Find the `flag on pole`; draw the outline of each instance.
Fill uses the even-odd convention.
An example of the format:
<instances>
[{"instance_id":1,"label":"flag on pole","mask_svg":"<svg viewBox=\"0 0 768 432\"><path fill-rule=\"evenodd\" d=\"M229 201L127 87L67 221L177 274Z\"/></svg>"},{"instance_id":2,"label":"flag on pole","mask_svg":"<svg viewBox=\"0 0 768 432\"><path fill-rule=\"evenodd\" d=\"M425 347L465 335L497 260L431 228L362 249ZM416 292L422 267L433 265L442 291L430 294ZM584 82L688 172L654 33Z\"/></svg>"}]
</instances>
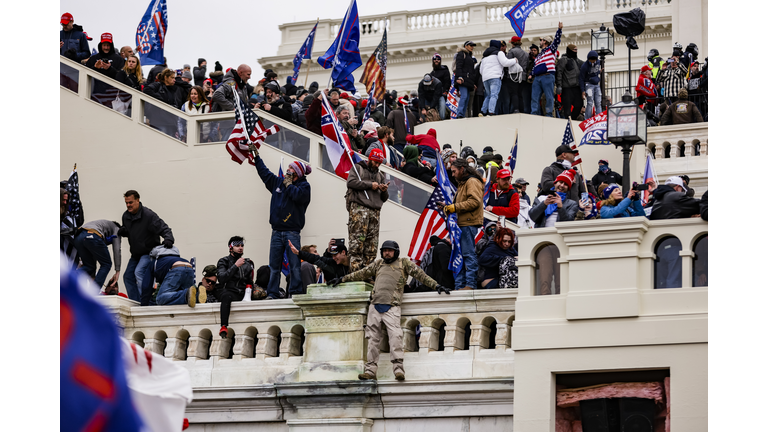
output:
<instances>
[{"instance_id":1,"label":"flag on pole","mask_svg":"<svg viewBox=\"0 0 768 432\"><path fill-rule=\"evenodd\" d=\"M578 147L575 143L570 121L567 121L567 123L561 145L565 145L571 148L575 153L575 158L572 164L573 168L574 167L582 162L578 151Z\"/></svg>"},{"instance_id":2,"label":"flag on pole","mask_svg":"<svg viewBox=\"0 0 768 432\"><path fill-rule=\"evenodd\" d=\"M489 197L491 182L491 176L489 172L484 186L483 202L483 206L484 208L487 204Z\"/></svg>"},{"instance_id":3,"label":"flag on pole","mask_svg":"<svg viewBox=\"0 0 768 432\"><path fill-rule=\"evenodd\" d=\"M516 166L517 153L518 145L518 133L516 130L516 139L507 161L505 164L508 168L509 169L511 174L513 173Z\"/></svg>"},{"instance_id":4,"label":"flag on pole","mask_svg":"<svg viewBox=\"0 0 768 432\"><path fill-rule=\"evenodd\" d=\"M643 179L643 183L648 184L652 179L658 186L658 181L656 175L653 165L653 159L650 153L646 156L646 161L644 169ZM642 204L645 205L648 201L650 197L650 193L648 190L644 190L642 198Z\"/></svg>"},{"instance_id":5,"label":"flag on pole","mask_svg":"<svg viewBox=\"0 0 768 432\"><path fill-rule=\"evenodd\" d=\"M235 109L236 123L226 144L226 149L234 162L241 164L247 159L251 165L256 165L253 156L249 150L248 144L253 142L258 149L264 143L264 139L280 130L278 124L266 129L258 116L240 100L237 92L233 92L236 99Z\"/></svg>"},{"instance_id":6,"label":"flag on pole","mask_svg":"<svg viewBox=\"0 0 768 432\"><path fill-rule=\"evenodd\" d=\"M579 145L607 145L611 144L607 137L607 110L590 117L590 118L578 124L580 128L585 133Z\"/></svg>"},{"instance_id":7,"label":"flag on pole","mask_svg":"<svg viewBox=\"0 0 768 432\"><path fill-rule=\"evenodd\" d=\"M362 121L360 123L360 129L361 131L364 124L370 116L371 112L373 108L377 103L377 98L376 100L375 96L377 85L374 81L371 89L369 91L369 95L363 117Z\"/></svg>"},{"instance_id":8,"label":"flag on pole","mask_svg":"<svg viewBox=\"0 0 768 432\"><path fill-rule=\"evenodd\" d=\"M446 106L450 112L450 118L454 119L458 117L458 104L460 97L459 93L455 86L454 81L454 77L451 80L451 85L447 95Z\"/></svg>"},{"instance_id":9,"label":"flag on pole","mask_svg":"<svg viewBox=\"0 0 768 432\"><path fill-rule=\"evenodd\" d=\"M455 276L461 271L463 263L463 259L460 242L461 236L461 231L458 226L457 215L455 212L447 216L446 221L451 237L452 248L449 267ZM436 176L439 188L440 188L444 197L446 198L444 202L448 205L453 204L456 191L455 187L450 183L441 158L437 157L437 163Z\"/></svg>"},{"instance_id":10,"label":"flag on pole","mask_svg":"<svg viewBox=\"0 0 768 432\"><path fill-rule=\"evenodd\" d=\"M330 105L325 93L321 93L322 98L321 103L322 108L321 121L321 127L325 142L326 151L329 158L334 167L335 173L346 180L352 166L363 159L356 153L351 151L349 138L337 118L333 109Z\"/></svg>"},{"instance_id":11,"label":"flag on pole","mask_svg":"<svg viewBox=\"0 0 768 432\"><path fill-rule=\"evenodd\" d=\"M168 24L168 20L166 0L151 0L149 5L137 28L136 35L136 45L138 48L138 53L141 65L159 65L164 64L164 45L166 37Z\"/></svg>"},{"instance_id":12,"label":"flag on pole","mask_svg":"<svg viewBox=\"0 0 768 432\"><path fill-rule=\"evenodd\" d=\"M525 28L525 22L532 11L542 4L547 2L549 0L521 0L504 15L509 19L514 30L522 39Z\"/></svg>"},{"instance_id":13,"label":"flag on pole","mask_svg":"<svg viewBox=\"0 0 768 432\"><path fill-rule=\"evenodd\" d=\"M356 0L353 0L348 9L340 26L339 32L336 38L325 54L318 58L318 63L325 69L332 68L331 79L334 86L355 93L354 81L351 73L363 64L359 51L359 45L360 35L358 11L356 4Z\"/></svg>"},{"instance_id":14,"label":"flag on pole","mask_svg":"<svg viewBox=\"0 0 768 432\"><path fill-rule=\"evenodd\" d=\"M379 44L367 62L364 69L361 77L359 81L365 85L367 93L372 93L377 100L382 100L384 96L386 88L387 47L387 33L385 28L381 42Z\"/></svg>"},{"instance_id":15,"label":"flag on pole","mask_svg":"<svg viewBox=\"0 0 768 432\"><path fill-rule=\"evenodd\" d=\"M408 256L419 264L424 254L431 246L429 239L433 234L443 239L449 236L449 232L445 220L446 217L441 207L437 203L446 201L440 188L436 186L419 218L414 231L408 252Z\"/></svg>"},{"instance_id":16,"label":"flag on pole","mask_svg":"<svg viewBox=\"0 0 768 432\"><path fill-rule=\"evenodd\" d=\"M84 213L79 193L79 177L76 169L73 169L67 182L66 188L68 195L68 213L75 228L78 228L84 224Z\"/></svg>"},{"instance_id":17,"label":"flag on pole","mask_svg":"<svg viewBox=\"0 0 768 432\"><path fill-rule=\"evenodd\" d=\"M311 54L313 46L314 40L315 35L318 23L317 22L313 28L297 53L293 59L294 71L293 75L291 79L291 84L295 84L297 80L299 73L301 65L304 59L311 59Z\"/></svg>"}]
</instances>

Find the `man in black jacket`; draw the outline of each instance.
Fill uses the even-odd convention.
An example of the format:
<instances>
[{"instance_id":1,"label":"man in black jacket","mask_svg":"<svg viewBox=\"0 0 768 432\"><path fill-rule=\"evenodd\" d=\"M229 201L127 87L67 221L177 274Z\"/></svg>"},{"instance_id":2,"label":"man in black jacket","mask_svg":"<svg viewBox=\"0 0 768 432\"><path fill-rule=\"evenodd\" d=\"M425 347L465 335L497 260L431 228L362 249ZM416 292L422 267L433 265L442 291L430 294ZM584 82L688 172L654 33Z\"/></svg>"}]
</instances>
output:
<instances>
[{"instance_id":1,"label":"man in black jacket","mask_svg":"<svg viewBox=\"0 0 768 432\"><path fill-rule=\"evenodd\" d=\"M541 188L537 196L546 195L553 188L556 178L565 171L572 168L572 163L575 159L575 152L569 146L561 145L556 148L556 161L549 166L543 169L540 182ZM575 175L572 186L569 186L570 190L567 193L569 199L578 203L581 199L581 193L586 192L586 190L580 174L574 171Z\"/></svg>"},{"instance_id":2,"label":"man in black jacket","mask_svg":"<svg viewBox=\"0 0 768 432\"><path fill-rule=\"evenodd\" d=\"M660 185L653 193L653 197L654 201L649 219L653 220L666 219L689 218L695 215L699 215L700 209L699 200L686 195L687 190L682 179L678 176L673 176L668 178L664 185Z\"/></svg>"},{"instance_id":3,"label":"man in black jacket","mask_svg":"<svg viewBox=\"0 0 768 432\"><path fill-rule=\"evenodd\" d=\"M289 246L292 252L298 256L302 260L315 265L322 270L324 278L327 282L336 278L340 278L350 273L349 260L347 253L347 247L343 244L336 244L330 245L326 254L330 256L321 256L303 251L297 250L293 244L289 240Z\"/></svg>"},{"instance_id":4,"label":"man in black jacket","mask_svg":"<svg viewBox=\"0 0 768 432\"><path fill-rule=\"evenodd\" d=\"M163 238L162 245L170 250L175 241L170 227L153 211L140 203L140 194L134 190L129 190L124 195L125 202L127 209L122 216L122 226L118 231L118 235L129 238L131 257L126 266L123 278L128 297L132 300L140 301L141 297L140 287L141 287L145 271L151 260L149 255L152 249L161 244L159 237Z\"/></svg>"},{"instance_id":5,"label":"man in black jacket","mask_svg":"<svg viewBox=\"0 0 768 432\"><path fill-rule=\"evenodd\" d=\"M442 87L442 94L438 109L441 119L445 119L446 111L446 103L447 93L451 85L451 73L447 66L441 65L442 58L439 53L435 53L432 58L432 66L433 70L429 74L440 82Z\"/></svg>"},{"instance_id":6,"label":"man in black jacket","mask_svg":"<svg viewBox=\"0 0 768 432\"><path fill-rule=\"evenodd\" d=\"M594 175L592 179L592 184L595 188L599 188L602 183L610 184L614 183L620 185L621 185L623 180L622 176L618 173L612 171L609 166L609 162L606 160L600 160L598 163L598 172Z\"/></svg>"},{"instance_id":7,"label":"man in black jacket","mask_svg":"<svg viewBox=\"0 0 768 432\"><path fill-rule=\"evenodd\" d=\"M254 263L249 259L243 257L244 245L244 238L240 236L233 236L228 240L229 251L228 255L218 260L217 265L217 279L219 284L215 293L216 298L221 302L220 314L222 325L219 333L222 338L226 338L228 333L227 329L231 305L232 301L249 300L243 297L246 295L246 286L253 286L254 268Z\"/></svg>"},{"instance_id":8,"label":"man in black jacket","mask_svg":"<svg viewBox=\"0 0 768 432\"><path fill-rule=\"evenodd\" d=\"M88 59L91 53L87 40L87 36L83 32L81 26L75 26L73 16L69 13L64 13L61 17L62 30L60 32L60 54L75 61L79 61Z\"/></svg>"},{"instance_id":9,"label":"man in black jacket","mask_svg":"<svg viewBox=\"0 0 768 432\"><path fill-rule=\"evenodd\" d=\"M455 282L452 270L451 270L449 265L450 263L451 247L450 243L446 240L433 235L430 238L430 243L434 249L432 261L431 271L427 271L427 275L433 278L439 285L453 289L455 288Z\"/></svg>"},{"instance_id":10,"label":"man in black jacket","mask_svg":"<svg viewBox=\"0 0 768 432\"><path fill-rule=\"evenodd\" d=\"M455 59L455 84L460 94L458 106L458 118L465 118L470 99L470 92L476 88L475 84L473 80L475 63L473 59L472 53L476 44L472 41L466 41L461 49L459 49Z\"/></svg>"},{"instance_id":11,"label":"man in black jacket","mask_svg":"<svg viewBox=\"0 0 768 432\"><path fill-rule=\"evenodd\" d=\"M418 87L418 98L421 102L421 107L428 109L433 108L439 111L440 109L440 103L443 93L443 89L441 81L437 79L434 79L432 75L426 74L423 78ZM442 105L444 111L444 102Z\"/></svg>"},{"instance_id":12,"label":"man in black jacket","mask_svg":"<svg viewBox=\"0 0 768 432\"><path fill-rule=\"evenodd\" d=\"M123 69L124 64L124 60L115 50L111 33L102 33L98 53L90 57L86 63L86 66L95 70L111 78L115 78L118 71ZM98 89L94 89L93 92L98 92Z\"/></svg>"},{"instance_id":13,"label":"man in black jacket","mask_svg":"<svg viewBox=\"0 0 768 432\"><path fill-rule=\"evenodd\" d=\"M261 109L270 113L271 114L290 122L292 121L293 113L291 105L282 98L280 94L280 88L273 81L264 85L265 93L265 101L255 104L255 109Z\"/></svg>"}]
</instances>

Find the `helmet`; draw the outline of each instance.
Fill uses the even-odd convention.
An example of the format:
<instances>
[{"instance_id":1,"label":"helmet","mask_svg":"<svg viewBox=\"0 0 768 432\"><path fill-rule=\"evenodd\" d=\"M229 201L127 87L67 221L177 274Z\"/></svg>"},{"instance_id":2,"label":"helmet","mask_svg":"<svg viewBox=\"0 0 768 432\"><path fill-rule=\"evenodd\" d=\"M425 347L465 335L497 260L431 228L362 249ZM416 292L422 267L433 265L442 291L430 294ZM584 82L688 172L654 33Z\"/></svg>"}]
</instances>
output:
<instances>
[{"instance_id":1,"label":"helmet","mask_svg":"<svg viewBox=\"0 0 768 432\"><path fill-rule=\"evenodd\" d=\"M380 249L381 254L382 258L388 264L395 261L399 258L400 251L398 243L392 240L386 240L382 245ZM392 259L384 259L383 254L383 249L391 249L395 251L394 255Z\"/></svg>"},{"instance_id":2,"label":"helmet","mask_svg":"<svg viewBox=\"0 0 768 432\"><path fill-rule=\"evenodd\" d=\"M654 57L659 56L659 51L656 49L654 48L650 50L647 57L649 61L653 59Z\"/></svg>"},{"instance_id":3,"label":"helmet","mask_svg":"<svg viewBox=\"0 0 768 432\"><path fill-rule=\"evenodd\" d=\"M681 44L677 42L675 42L673 46L673 50L677 49L678 50L682 50L683 48Z\"/></svg>"},{"instance_id":4,"label":"helmet","mask_svg":"<svg viewBox=\"0 0 768 432\"><path fill-rule=\"evenodd\" d=\"M276 84L273 82L268 82L264 87L265 91L267 90L265 89L270 89L273 93L278 94L280 94L280 89L277 84Z\"/></svg>"},{"instance_id":5,"label":"helmet","mask_svg":"<svg viewBox=\"0 0 768 432\"><path fill-rule=\"evenodd\" d=\"M698 53L698 48L696 44L694 43L690 43L686 48L685 52L687 52L693 54L695 60L696 57L697 59Z\"/></svg>"}]
</instances>

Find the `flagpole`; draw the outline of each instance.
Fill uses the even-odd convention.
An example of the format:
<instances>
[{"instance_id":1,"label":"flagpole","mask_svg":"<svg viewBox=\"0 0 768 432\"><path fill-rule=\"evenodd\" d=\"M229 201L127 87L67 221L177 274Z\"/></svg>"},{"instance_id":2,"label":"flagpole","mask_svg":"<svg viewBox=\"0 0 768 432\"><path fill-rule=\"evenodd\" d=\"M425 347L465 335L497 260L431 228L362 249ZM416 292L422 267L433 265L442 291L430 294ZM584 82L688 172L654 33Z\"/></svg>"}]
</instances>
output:
<instances>
[{"instance_id":1,"label":"flagpole","mask_svg":"<svg viewBox=\"0 0 768 432\"><path fill-rule=\"evenodd\" d=\"M339 43L337 44L337 48L336 52L334 56L334 66L331 71L331 75L329 77L329 81L327 87L329 89L332 82L333 71L338 63L338 57L341 47L342 42L343 44L343 38L344 28L346 24L349 14L351 7L355 0L351 0L350 3L340 27L340 32L337 36Z\"/></svg>"},{"instance_id":2,"label":"flagpole","mask_svg":"<svg viewBox=\"0 0 768 432\"><path fill-rule=\"evenodd\" d=\"M309 72L309 68L311 67L311 58L309 63L308 61L307 68L305 77L305 81L304 88L307 89L307 85ZM310 56L313 49L314 41L314 35L312 41L312 46L308 47L308 49ZM316 28L319 23L319 18L318 16L315 26L315 30L317 29ZM304 61L304 59L301 60Z\"/></svg>"},{"instance_id":3,"label":"flagpole","mask_svg":"<svg viewBox=\"0 0 768 432\"><path fill-rule=\"evenodd\" d=\"M585 178L578 165L577 164L576 168L582 180L582 183L586 192L589 193ZM571 128L571 131L573 131L572 120L570 116L567 119ZM574 145L575 143L575 135L574 137Z\"/></svg>"}]
</instances>

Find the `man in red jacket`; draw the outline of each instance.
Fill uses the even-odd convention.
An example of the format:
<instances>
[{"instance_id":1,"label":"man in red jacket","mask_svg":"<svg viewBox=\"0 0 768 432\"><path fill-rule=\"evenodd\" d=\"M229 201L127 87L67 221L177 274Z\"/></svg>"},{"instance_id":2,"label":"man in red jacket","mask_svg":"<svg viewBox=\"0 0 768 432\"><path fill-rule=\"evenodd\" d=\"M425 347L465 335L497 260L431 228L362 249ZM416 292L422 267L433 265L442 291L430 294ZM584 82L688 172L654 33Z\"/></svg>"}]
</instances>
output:
<instances>
[{"instance_id":1,"label":"man in red jacket","mask_svg":"<svg viewBox=\"0 0 768 432\"><path fill-rule=\"evenodd\" d=\"M516 224L520 208L519 201L519 195L515 188L511 187L511 172L507 169L503 169L498 171L496 176L497 182L491 186L488 201L485 210L489 211L497 215L506 217Z\"/></svg>"},{"instance_id":2,"label":"man in red jacket","mask_svg":"<svg viewBox=\"0 0 768 432\"><path fill-rule=\"evenodd\" d=\"M417 135L406 135L406 142L409 143L418 145L422 153L424 159L429 161L432 167L436 166L436 159L441 151L440 146L436 138L436 131L432 128L428 130L427 134Z\"/></svg>"}]
</instances>

